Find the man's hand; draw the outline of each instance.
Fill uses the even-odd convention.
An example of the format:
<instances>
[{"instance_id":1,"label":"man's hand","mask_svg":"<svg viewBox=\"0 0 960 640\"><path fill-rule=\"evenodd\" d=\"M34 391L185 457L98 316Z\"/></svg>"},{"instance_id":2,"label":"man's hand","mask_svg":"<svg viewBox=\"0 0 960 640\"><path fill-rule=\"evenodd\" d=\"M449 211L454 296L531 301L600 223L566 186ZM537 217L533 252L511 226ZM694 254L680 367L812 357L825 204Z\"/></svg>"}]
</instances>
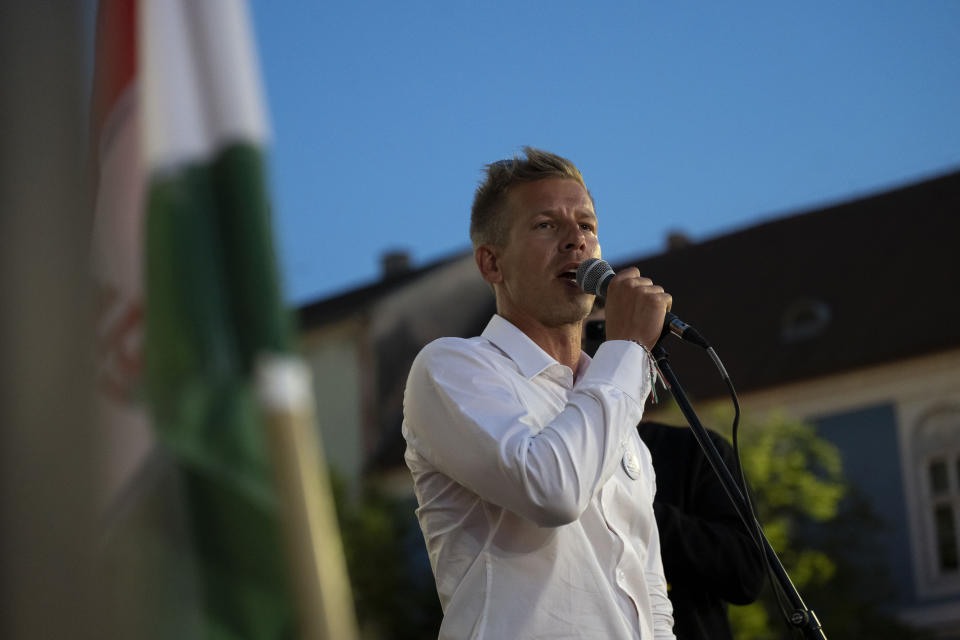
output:
<instances>
[{"instance_id":1,"label":"man's hand","mask_svg":"<svg viewBox=\"0 0 960 640\"><path fill-rule=\"evenodd\" d=\"M629 340L636 341L648 348L652 348L656 343L662 330L665 314L672 307L672 296L664 291L662 287L653 283L651 279L641 276L637 267L629 267L617 273L608 285L605 308L606 322L606 339L611 340Z\"/></svg>"}]
</instances>

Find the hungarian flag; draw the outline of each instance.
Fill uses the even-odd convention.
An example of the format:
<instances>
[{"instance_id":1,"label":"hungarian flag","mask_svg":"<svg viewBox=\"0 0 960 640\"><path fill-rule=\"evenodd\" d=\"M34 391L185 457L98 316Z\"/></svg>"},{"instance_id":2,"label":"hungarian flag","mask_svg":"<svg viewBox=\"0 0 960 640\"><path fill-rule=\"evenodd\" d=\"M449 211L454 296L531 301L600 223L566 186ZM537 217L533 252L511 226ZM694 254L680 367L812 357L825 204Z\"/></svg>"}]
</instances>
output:
<instances>
[{"instance_id":1,"label":"hungarian flag","mask_svg":"<svg viewBox=\"0 0 960 640\"><path fill-rule=\"evenodd\" d=\"M266 435L254 389L254 363L261 354L291 351L292 329L279 289L265 181L264 156L267 128L250 28L243 5L236 0L144 0L139 13L140 80L145 181L145 382L154 430L166 449L173 453L183 481L189 532L196 547L203 619L215 638L279 638L293 636L293 601L288 587Z\"/></svg>"},{"instance_id":2,"label":"hungarian flag","mask_svg":"<svg viewBox=\"0 0 960 640\"><path fill-rule=\"evenodd\" d=\"M306 582L285 568L298 565L343 567L342 556L324 564L317 560L318 537L338 552L339 538L325 502L321 461L317 439L288 438L285 423L270 430L255 373L267 370L267 405L285 407L293 387L300 408L312 404L302 365L292 356L293 328L281 295L265 179L264 154L268 128L246 7L237 0L102 0L98 22L98 67L93 110L100 169L94 249L96 278L102 283L101 346L102 387L109 413L117 417L109 429L120 459L109 496L113 506L107 541L117 598L137 612L119 626L141 637L285 638L297 636L293 588ZM314 597L316 609L344 601L345 586L337 584ZM300 537L281 530L281 523L310 530ZM299 624L304 633L312 626L301 610ZM353 617L350 611L327 611L327 616ZM300 588L301 609L313 606ZM300 545L290 563L290 541ZM291 481L287 466L299 470Z\"/></svg>"}]
</instances>

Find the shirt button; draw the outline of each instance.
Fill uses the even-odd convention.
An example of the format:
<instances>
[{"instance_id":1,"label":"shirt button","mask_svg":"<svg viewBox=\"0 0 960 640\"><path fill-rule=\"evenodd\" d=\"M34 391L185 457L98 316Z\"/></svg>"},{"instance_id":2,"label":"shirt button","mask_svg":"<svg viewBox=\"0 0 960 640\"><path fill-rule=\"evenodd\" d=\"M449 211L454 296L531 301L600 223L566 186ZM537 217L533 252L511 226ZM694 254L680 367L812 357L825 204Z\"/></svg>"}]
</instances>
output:
<instances>
[{"instance_id":1,"label":"shirt button","mask_svg":"<svg viewBox=\"0 0 960 640\"><path fill-rule=\"evenodd\" d=\"M623 581L625 577L624 571L621 569L617 569L616 573L618 581Z\"/></svg>"}]
</instances>

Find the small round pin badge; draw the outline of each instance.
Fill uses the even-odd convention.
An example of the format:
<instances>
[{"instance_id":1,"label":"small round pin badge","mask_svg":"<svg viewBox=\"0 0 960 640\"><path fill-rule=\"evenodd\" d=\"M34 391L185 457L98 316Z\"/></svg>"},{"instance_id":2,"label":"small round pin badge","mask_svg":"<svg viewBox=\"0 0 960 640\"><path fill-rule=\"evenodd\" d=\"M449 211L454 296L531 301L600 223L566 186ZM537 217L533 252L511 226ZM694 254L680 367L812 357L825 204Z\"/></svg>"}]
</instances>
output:
<instances>
[{"instance_id":1,"label":"small round pin badge","mask_svg":"<svg viewBox=\"0 0 960 640\"><path fill-rule=\"evenodd\" d=\"M629 477L634 480L638 479L640 475L640 464L638 458L629 448L624 454L622 460L622 466Z\"/></svg>"}]
</instances>

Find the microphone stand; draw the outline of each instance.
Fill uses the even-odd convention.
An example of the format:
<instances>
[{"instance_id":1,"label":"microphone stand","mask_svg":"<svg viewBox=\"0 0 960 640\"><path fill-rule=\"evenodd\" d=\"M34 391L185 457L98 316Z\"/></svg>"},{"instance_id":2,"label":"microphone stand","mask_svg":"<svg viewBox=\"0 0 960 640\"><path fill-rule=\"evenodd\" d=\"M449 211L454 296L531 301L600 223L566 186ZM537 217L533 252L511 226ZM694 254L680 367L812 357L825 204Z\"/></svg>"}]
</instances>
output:
<instances>
[{"instance_id":1,"label":"microphone stand","mask_svg":"<svg viewBox=\"0 0 960 640\"><path fill-rule=\"evenodd\" d=\"M669 362L667 350L662 346L663 336L651 350L660 373L689 424L693 434L747 529L763 552L771 569L772 577L776 579L790 603L793 609L787 620L792 627L801 630L805 638L812 640L827 640L822 628L814 612L806 606L775 552L751 513L748 502L698 418L687 398Z\"/></svg>"}]
</instances>

